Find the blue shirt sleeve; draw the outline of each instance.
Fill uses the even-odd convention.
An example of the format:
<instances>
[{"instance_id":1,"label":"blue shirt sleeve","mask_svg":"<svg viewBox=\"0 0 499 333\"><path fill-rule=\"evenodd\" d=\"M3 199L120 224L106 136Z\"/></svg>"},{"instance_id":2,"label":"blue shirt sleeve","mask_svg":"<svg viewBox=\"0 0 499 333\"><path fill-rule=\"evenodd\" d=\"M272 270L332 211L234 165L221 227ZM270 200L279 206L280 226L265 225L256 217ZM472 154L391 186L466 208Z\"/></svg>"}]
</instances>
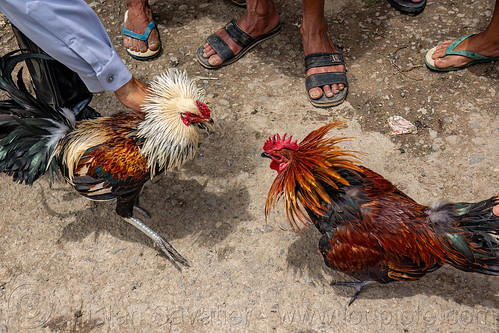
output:
<instances>
[{"instance_id":1,"label":"blue shirt sleeve","mask_svg":"<svg viewBox=\"0 0 499 333\"><path fill-rule=\"evenodd\" d=\"M108 91L116 91L131 79L132 75L115 50L105 29L97 15L84 0L45 0L41 1L21 0L0 0L0 11L21 31L48 54L77 73L91 92Z\"/></svg>"}]
</instances>

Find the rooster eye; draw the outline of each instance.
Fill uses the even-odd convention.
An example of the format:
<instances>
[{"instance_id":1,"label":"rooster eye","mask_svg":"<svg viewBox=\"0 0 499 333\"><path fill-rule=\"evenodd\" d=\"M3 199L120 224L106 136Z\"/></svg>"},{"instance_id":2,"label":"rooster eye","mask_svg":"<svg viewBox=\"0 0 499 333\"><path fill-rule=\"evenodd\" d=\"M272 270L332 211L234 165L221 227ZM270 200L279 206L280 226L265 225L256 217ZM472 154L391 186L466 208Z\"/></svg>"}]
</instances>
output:
<instances>
[{"instance_id":1,"label":"rooster eye","mask_svg":"<svg viewBox=\"0 0 499 333\"><path fill-rule=\"evenodd\" d=\"M184 124L187 125L192 125L190 124L195 123L199 122L201 118L197 115L193 113L189 112L183 112L185 113L181 113L181 118Z\"/></svg>"},{"instance_id":2,"label":"rooster eye","mask_svg":"<svg viewBox=\"0 0 499 333\"><path fill-rule=\"evenodd\" d=\"M284 158L283 156L279 155L273 155L273 158L276 162L281 163L283 162Z\"/></svg>"}]
</instances>

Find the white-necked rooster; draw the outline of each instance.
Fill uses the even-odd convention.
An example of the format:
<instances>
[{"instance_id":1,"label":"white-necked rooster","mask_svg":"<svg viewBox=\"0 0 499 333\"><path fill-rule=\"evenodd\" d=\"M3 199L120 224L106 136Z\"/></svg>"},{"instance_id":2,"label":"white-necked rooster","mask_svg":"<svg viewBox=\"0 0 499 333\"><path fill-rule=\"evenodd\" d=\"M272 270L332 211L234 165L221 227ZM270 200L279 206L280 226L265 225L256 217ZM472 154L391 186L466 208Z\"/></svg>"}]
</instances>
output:
<instances>
[{"instance_id":1,"label":"white-necked rooster","mask_svg":"<svg viewBox=\"0 0 499 333\"><path fill-rule=\"evenodd\" d=\"M170 70L156 78L150 87L150 93L143 108L145 120L135 113L120 114L88 120L75 121L72 110L51 105L32 96L27 90L22 78L22 70L18 71L17 83L11 78L15 65L27 59L51 59L46 55L12 52L0 58L0 88L8 93L11 100L0 102L0 171L10 174L16 182L31 184L44 174L60 172L65 178L81 195L96 201L117 199L116 212L125 220L147 235L179 270L179 264L188 266L187 261L162 237L133 216L133 209L137 207L139 195L144 184L156 174L178 168L194 157L198 146L199 129L208 129L213 122L209 109L202 101L202 94L192 81L187 79L185 72Z\"/></svg>"}]
</instances>

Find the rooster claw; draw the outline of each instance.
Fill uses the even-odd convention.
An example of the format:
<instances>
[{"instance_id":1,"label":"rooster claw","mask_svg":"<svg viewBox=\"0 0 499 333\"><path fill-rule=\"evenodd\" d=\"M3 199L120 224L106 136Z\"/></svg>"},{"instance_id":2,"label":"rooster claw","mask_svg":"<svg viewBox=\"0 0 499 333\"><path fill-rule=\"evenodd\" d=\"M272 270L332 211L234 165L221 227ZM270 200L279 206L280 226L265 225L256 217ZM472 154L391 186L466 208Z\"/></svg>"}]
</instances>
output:
<instances>
[{"instance_id":1,"label":"rooster claw","mask_svg":"<svg viewBox=\"0 0 499 333\"><path fill-rule=\"evenodd\" d=\"M168 258L175 267L181 272L181 267L177 264L179 263L183 265L183 266L190 267L186 259L181 256L165 239L158 235L158 238L154 239L155 246L157 246Z\"/></svg>"},{"instance_id":2,"label":"rooster claw","mask_svg":"<svg viewBox=\"0 0 499 333\"><path fill-rule=\"evenodd\" d=\"M181 271L181 267L178 265L180 264L184 266L189 267L187 260L180 255L173 247L172 245L168 243L165 239L158 234L143 223L137 218L133 217L122 217L125 221L129 223L141 231L153 240L155 246L159 248L167 257L177 269L177 270Z\"/></svg>"},{"instance_id":3,"label":"rooster claw","mask_svg":"<svg viewBox=\"0 0 499 333\"><path fill-rule=\"evenodd\" d=\"M354 289L356 291L355 292L350 301L347 306L349 306L355 301L363 289L363 288L372 283L372 281L364 281L353 278L354 282L332 282L331 285L344 286L350 287Z\"/></svg>"}]
</instances>

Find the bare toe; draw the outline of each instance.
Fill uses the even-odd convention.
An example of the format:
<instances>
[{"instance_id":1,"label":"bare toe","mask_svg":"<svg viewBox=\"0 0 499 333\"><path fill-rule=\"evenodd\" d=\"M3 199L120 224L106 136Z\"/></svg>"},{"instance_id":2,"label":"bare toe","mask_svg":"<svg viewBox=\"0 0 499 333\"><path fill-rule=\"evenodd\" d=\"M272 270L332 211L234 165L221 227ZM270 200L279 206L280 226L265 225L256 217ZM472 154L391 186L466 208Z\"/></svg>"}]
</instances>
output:
<instances>
[{"instance_id":1,"label":"bare toe","mask_svg":"<svg viewBox=\"0 0 499 333\"><path fill-rule=\"evenodd\" d=\"M435 51L432 55L432 59L436 60L435 59L443 57L445 54L445 52L449 46L452 42L452 40L448 40L450 41L446 41L437 46L436 50Z\"/></svg>"},{"instance_id":2,"label":"bare toe","mask_svg":"<svg viewBox=\"0 0 499 333\"><path fill-rule=\"evenodd\" d=\"M325 95L329 98L333 97L336 92L334 90L338 91L337 88L335 89L335 86L337 87L337 85L333 85L332 86L328 85L324 85L326 86L323 86L323 90Z\"/></svg>"},{"instance_id":3,"label":"bare toe","mask_svg":"<svg viewBox=\"0 0 499 333\"><path fill-rule=\"evenodd\" d=\"M323 93L321 88L316 87L309 90L309 94L312 99L317 99L321 98Z\"/></svg>"},{"instance_id":4,"label":"bare toe","mask_svg":"<svg viewBox=\"0 0 499 333\"><path fill-rule=\"evenodd\" d=\"M210 65L214 66L218 66L219 65L223 62L219 55L216 54L209 57L208 61Z\"/></svg>"},{"instance_id":5,"label":"bare toe","mask_svg":"<svg viewBox=\"0 0 499 333\"><path fill-rule=\"evenodd\" d=\"M203 57L208 58L216 54L216 53L209 43L206 43L204 46Z\"/></svg>"}]
</instances>

